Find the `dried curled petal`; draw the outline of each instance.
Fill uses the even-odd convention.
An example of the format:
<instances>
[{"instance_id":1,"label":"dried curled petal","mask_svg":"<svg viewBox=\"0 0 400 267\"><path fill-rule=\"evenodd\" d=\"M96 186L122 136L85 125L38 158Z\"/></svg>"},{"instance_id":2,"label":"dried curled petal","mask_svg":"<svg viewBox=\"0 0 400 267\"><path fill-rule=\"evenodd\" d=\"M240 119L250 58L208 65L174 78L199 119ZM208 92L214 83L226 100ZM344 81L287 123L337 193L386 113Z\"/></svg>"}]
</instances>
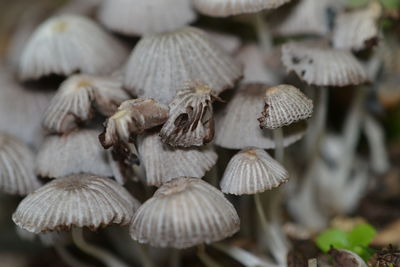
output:
<instances>
[{"instance_id":1,"label":"dried curled petal","mask_svg":"<svg viewBox=\"0 0 400 267\"><path fill-rule=\"evenodd\" d=\"M178 146L186 147L195 146L201 146L211 141L214 136L214 124L212 103L213 101L212 90L207 86L198 82L188 83L186 87L178 92L175 98L169 106L170 110L169 118L162 128L160 134L163 142L175 147Z\"/></svg>"}]
</instances>

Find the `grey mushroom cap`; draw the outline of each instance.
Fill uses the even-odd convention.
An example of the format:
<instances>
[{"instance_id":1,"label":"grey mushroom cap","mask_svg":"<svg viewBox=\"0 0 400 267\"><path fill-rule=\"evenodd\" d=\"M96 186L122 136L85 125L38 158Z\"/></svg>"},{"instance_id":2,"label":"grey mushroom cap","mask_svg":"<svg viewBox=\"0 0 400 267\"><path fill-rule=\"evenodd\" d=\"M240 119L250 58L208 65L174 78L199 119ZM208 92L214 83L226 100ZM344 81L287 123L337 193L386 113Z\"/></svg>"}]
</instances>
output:
<instances>
[{"instance_id":1,"label":"grey mushroom cap","mask_svg":"<svg viewBox=\"0 0 400 267\"><path fill-rule=\"evenodd\" d=\"M41 233L64 230L68 230L74 227L86 227L93 230L113 224L123 225L127 225L131 222L133 214L139 206L139 202L132 197L128 191L111 179L88 174L81 174L63 177L52 181L26 197L19 205L12 217L13 221L20 227L30 232L37 233Z\"/></svg>"},{"instance_id":2,"label":"grey mushroom cap","mask_svg":"<svg viewBox=\"0 0 400 267\"><path fill-rule=\"evenodd\" d=\"M153 246L162 247L187 248L198 244L215 242L231 236L239 230L240 221L236 211L231 203L226 199L222 193L214 187L200 179L187 177L180 177L174 179L160 187L153 196L141 206L135 214L130 229L130 233L132 238L140 243L148 243Z\"/></svg>"}]
</instances>

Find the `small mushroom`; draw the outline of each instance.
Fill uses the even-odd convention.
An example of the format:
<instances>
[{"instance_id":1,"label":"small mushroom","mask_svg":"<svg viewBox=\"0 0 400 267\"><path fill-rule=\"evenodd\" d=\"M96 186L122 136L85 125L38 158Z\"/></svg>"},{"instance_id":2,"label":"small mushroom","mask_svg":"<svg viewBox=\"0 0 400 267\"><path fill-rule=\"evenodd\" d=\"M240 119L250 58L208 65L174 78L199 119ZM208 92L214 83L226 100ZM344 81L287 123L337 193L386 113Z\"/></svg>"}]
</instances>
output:
<instances>
[{"instance_id":1,"label":"small mushroom","mask_svg":"<svg viewBox=\"0 0 400 267\"><path fill-rule=\"evenodd\" d=\"M0 191L10 194L25 195L30 193L37 189L41 185L36 176L34 170L34 163L35 155L25 144L13 137L2 134L0 134Z\"/></svg>"},{"instance_id":2,"label":"small mushroom","mask_svg":"<svg viewBox=\"0 0 400 267\"><path fill-rule=\"evenodd\" d=\"M109 74L122 64L126 57L126 49L114 38L89 19L82 16L74 15L61 15L53 17L42 23L34 33L26 45L20 60L19 73L22 80L38 79L51 74L63 75L67 76L77 71L79 71L90 74L100 75Z\"/></svg>"},{"instance_id":3,"label":"small mushroom","mask_svg":"<svg viewBox=\"0 0 400 267\"><path fill-rule=\"evenodd\" d=\"M101 2L99 13L99 20L108 28L114 31L128 35L141 35L165 32L171 31L187 25L196 19L196 14L192 9L190 1L184 0L171 0L167 1L163 0L128 0L106 0Z\"/></svg>"},{"instance_id":4,"label":"small mushroom","mask_svg":"<svg viewBox=\"0 0 400 267\"><path fill-rule=\"evenodd\" d=\"M169 104L176 94L176 90L183 87L187 81L198 80L206 84L218 94L226 89L234 87L236 81L240 79L242 75L242 68L236 61L221 48L211 40L207 33L199 29L192 27L185 27L178 30L162 34L156 34L143 37L135 47L128 61L125 74L125 79L124 84L132 93L142 97L154 98L162 103Z\"/></svg>"},{"instance_id":5,"label":"small mushroom","mask_svg":"<svg viewBox=\"0 0 400 267\"><path fill-rule=\"evenodd\" d=\"M120 142L127 143L131 141L132 135L143 133L146 130L163 124L168 118L169 108L153 99L134 99L132 100L127 100L121 104L115 114L110 117L106 122L104 131L100 136L100 140L104 148L108 148Z\"/></svg>"},{"instance_id":6,"label":"small mushroom","mask_svg":"<svg viewBox=\"0 0 400 267\"><path fill-rule=\"evenodd\" d=\"M260 193L275 188L288 181L288 173L280 163L275 160L266 152L264 150L253 147L244 149L235 155L229 162L221 181L221 186L222 192L237 195Z\"/></svg>"},{"instance_id":7,"label":"small mushroom","mask_svg":"<svg viewBox=\"0 0 400 267\"><path fill-rule=\"evenodd\" d=\"M211 142L214 136L214 127L213 108L212 103L215 98L213 95L212 89L200 82L190 82L183 89L179 91L174 99L170 104L169 118L163 126L160 132L160 135L163 142L174 147L179 146L183 147L198 146L202 146L207 143Z\"/></svg>"},{"instance_id":8,"label":"small mushroom","mask_svg":"<svg viewBox=\"0 0 400 267\"><path fill-rule=\"evenodd\" d=\"M282 127L307 118L311 117L313 110L313 104L312 100L308 98L296 87L289 85L281 85L273 87L267 89L265 95L265 105L261 117L258 119L262 128L274 129Z\"/></svg>"},{"instance_id":9,"label":"small mushroom","mask_svg":"<svg viewBox=\"0 0 400 267\"><path fill-rule=\"evenodd\" d=\"M198 149L194 148L172 148L162 142L157 131L139 136L138 141L139 158L145 169L146 173L146 185L152 185L159 186L172 179L180 176L201 177L216 164L218 158L217 154L211 146L206 146Z\"/></svg>"},{"instance_id":10,"label":"small mushroom","mask_svg":"<svg viewBox=\"0 0 400 267\"><path fill-rule=\"evenodd\" d=\"M187 248L198 244L215 242L231 236L239 230L240 221L236 211L231 203L226 199L222 193L214 187L200 179L187 177L178 177L165 184L156 191L153 197L144 203L135 214L130 227L130 233L132 238L140 243L148 243L152 246L161 247Z\"/></svg>"},{"instance_id":11,"label":"small mushroom","mask_svg":"<svg viewBox=\"0 0 400 267\"><path fill-rule=\"evenodd\" d=\"M367 267L367 265L363 259L355 253L351 251L343 249L331 249L328 253L332 256L333 262L333 267L344 267L342 266L351 267Z\"/></svg>"},{"instance_id":12,"label":"small mushroom","mask_svg":"<svg viewBox=\"0 0 400 267\"><path fill-rule=\"evenodd\" d=\"M105 78L88 75L73 75L62 83L57 93L51 101L47 111L45 112L43 125L50 133L66 133L76 128L78 123L87 121L91 119L94 113L93 111L96 110L103 115L111 115L117 108L121 102L129 98L129 95L122 89L122 85L116 78L112 77Z\"/></svg>"}]
</instances>

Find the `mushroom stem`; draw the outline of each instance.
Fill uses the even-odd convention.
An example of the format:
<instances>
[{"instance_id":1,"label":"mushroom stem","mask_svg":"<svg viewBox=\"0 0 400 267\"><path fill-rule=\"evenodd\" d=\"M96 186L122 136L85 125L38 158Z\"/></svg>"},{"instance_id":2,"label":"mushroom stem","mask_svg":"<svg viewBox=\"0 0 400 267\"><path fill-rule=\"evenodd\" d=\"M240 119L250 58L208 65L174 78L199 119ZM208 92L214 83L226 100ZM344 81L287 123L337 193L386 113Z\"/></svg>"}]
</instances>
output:
<instances>
[{"instance_id":1,"label":"mushroom stem","mask_svg":"<svg viewBox=\"0 0 400 267\"><path fill-rule=\"evenodd\" d=\"M179 250L173 248L171 251L169 262L169 266L172 267L179 267L181 266L180 261L181 263L181 255Z\"/></svg>"},{"instance_id":2,"label":"mushroom stem","mask_svg":"<svg viewBox=\"0 0 400 267\"><path fill-rule=\"evenodd\" d=\"M61 245L58 244L54 246L54 248L57 253L64 262L65 263L69 266L72 267L88 267L88 265L82 262L76 258L62 245Z\"/></svg>"},{"instance_id":3,"label":"mushroom stem","mask_svg":"<svg viewBox=\"0 0 400 267\"><path fill-rule=\"evenodd\" d=\"M85 241L83 235L83 231L81 228L73 227L72 230L72 238L76 246L84 252L93 257L97 259L107 266L110 267L128 267L128 265L127 265L121 261L109 252L101 248L99 248L90 244Z\"/></svg>"},{"instance_id":4,"label":"mushroom stem","mask_svg":"<svg viewBox=\"0 0 400 267\"><path fill-rule=\"evenodd\" d=\"M272 47L272 39L270 34L269 33L269 29L268 25L263 16L264 12L262 11L260 12L259 12L254 15L255 19L255 26L257 34L258 40L264 52L269 52Z\"/></svg>"},{"instance_id":5,"label":"mushroom stem","mask_svg":"<svg viewBox=\"0 0 400 267\"><path fill-rule=\"evenodd\" d=\"M283 138L284 140L283 132L282 128L278 128L273 131L273 133L275 144L275 159L282 164L283 164L284 160L284 145Z\"/></svg>"},{"instance_id":6,"label":"mushroom stem","mask_svg":"<svg viewBox=\"0 0 400 267\"><path fill-rule=\"evenodd\" d=\"M198 248L197 255L202 262L206 267L223 267L218 263L207 254L205 250L205 246L203 245L199 245Z\"/></svg>"}]
</instances>

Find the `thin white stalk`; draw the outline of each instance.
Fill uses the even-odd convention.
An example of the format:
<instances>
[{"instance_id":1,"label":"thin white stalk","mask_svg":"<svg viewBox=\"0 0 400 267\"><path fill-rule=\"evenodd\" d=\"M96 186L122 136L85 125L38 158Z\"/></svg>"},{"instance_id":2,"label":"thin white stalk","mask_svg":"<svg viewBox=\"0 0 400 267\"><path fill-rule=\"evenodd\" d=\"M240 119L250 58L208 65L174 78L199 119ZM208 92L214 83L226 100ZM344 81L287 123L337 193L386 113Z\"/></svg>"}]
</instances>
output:
<instances>
[{"instance_id":1,"label":"thin white stalk","mask_svg":"<svg viewBox=\"0 0 400 267\"><path fill-rule=\"evenodd\" d=\"M221 265L212 258L206 253L204 245L199 245L198 248L197 256L206 267L222 267Z\"/></svg>"},{"instance_id":2,"label":"thin white stalk","mask_svg":"<svg viewBox=\"0 0 400 267\"><path fill-rule=\"evenodd\" d=\"M255 26L259 43L260 43L262 50L263 48L264 53L268 53L271 50L272 46L272 39L268 25L264 17L264 11L263 13L262 11L255 14Z\"/></svg>"},{"instance_id":3,"label":"thin white stalk","mask_svg":"<svg viewBox=\"0 0 400 267\"><path fill-rule=\"evenodd\" d=\"M282 128L278 128L274 130L273 129L273 133L275 144L275 159L282 164L284 163L284 141L283 130Z\"/></svg>"},{"instance_id":4,"label":"thin white stalk","mask_svg":"<svg viewBox=\"0 0 400 267\"><path fill-rule=\"evenodd\" d=\"M110 267L128 267L128 265L124 263L115 256L113 255L109 252L103 249L90 244L85 241L83 235L83 231L81 228L73 227L72 230L72 238L76 246L84 252L93 257L97 259L107 266Z\"/></svg>"}]
</instances>

